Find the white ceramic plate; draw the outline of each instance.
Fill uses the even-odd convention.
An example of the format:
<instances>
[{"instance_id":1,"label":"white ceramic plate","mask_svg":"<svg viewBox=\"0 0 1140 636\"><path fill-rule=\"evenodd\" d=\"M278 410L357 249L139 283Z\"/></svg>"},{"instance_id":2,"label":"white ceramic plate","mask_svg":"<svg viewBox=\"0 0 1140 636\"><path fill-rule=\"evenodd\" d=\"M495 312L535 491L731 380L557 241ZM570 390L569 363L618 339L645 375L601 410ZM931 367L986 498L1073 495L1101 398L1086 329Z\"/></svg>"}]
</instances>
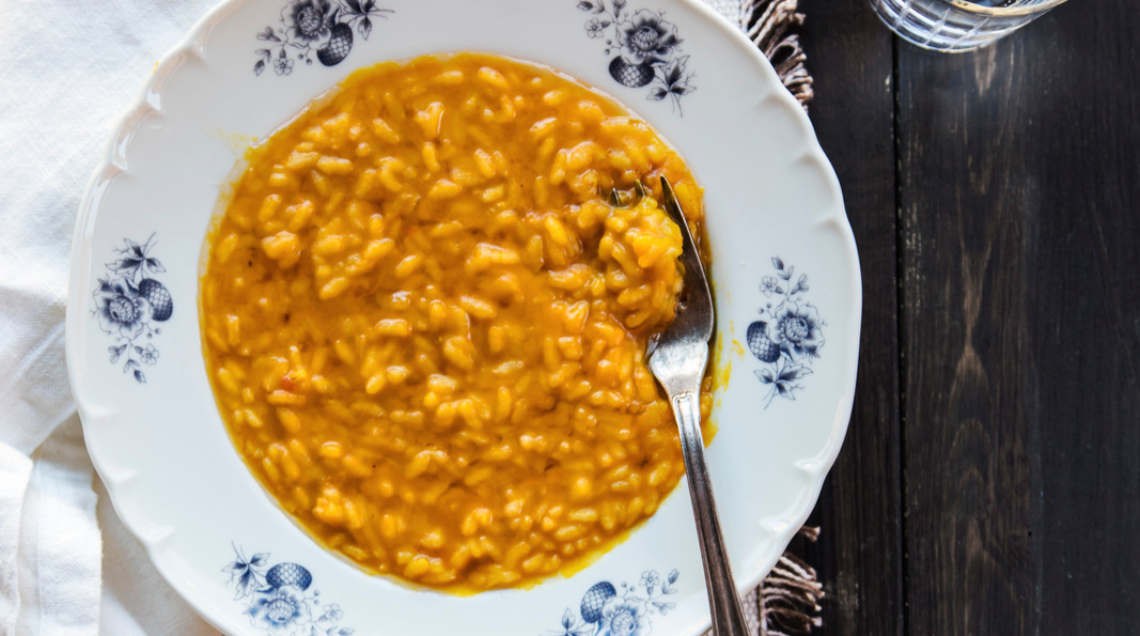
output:
<instances>
[{"instance_id":1,"label":"white ceramic plate","mask_svg":"<svg viewBox=\"0 0 1140 636\"><path fill-rule=\"evenodd\" d=\"M381 61L464 50L498 53L550 65L608 92L651 123L679 149L705 189L723 364L733 368L713 415L720 429L707 454L739 589L753 587L771 567L809 512L845 435L854 389L861 303L857 255L837 182L805 116L752 44L697 0L230 0L213 9L157 68L114 137L85 197L76 229L67 324L68 368L92 458L123 521L144 545L159 571L207 620L228 634L290 636L469 634L696 635L710 624L699 554L685 483L630 539L570 578L555 577L532 589L490 592L464 598L405 587L358 570L313 542L269 499L235 453L214 403L201 353L197 307L199 265L206 228L236 161L248 144L268 134L355 69ZM337 25L314 33L313 11Z\"/></svg>"}]
</instances>

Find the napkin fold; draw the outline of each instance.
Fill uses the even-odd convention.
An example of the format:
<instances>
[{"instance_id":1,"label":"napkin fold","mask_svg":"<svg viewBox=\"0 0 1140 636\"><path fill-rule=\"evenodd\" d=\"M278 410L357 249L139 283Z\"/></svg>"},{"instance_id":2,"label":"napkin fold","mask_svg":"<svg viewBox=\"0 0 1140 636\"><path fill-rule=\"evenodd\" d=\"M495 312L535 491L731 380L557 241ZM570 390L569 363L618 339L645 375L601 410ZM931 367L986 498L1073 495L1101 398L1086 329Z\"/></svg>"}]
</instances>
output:
<instances>
[{"instance_id":1,"label":"napkin fold","mask_svg":"<svg viewBox=\"0 0 1140 636\"><path fill-rule=\"evenodd\" d=\"M216 635L164 583L110 510L104 490L93 486L95 480L69 390L64 361L64 316L71 237L80 197L121 114L133 100L158 57L177 42L213 0L182 0L176 2L49 0L0 2L0 224L0 368L5 372L0 387L0 636L67 636Z\"/></svg>"},{"instance_id":2,"label":"napkin fold","mask_svg":"<svg viewBox=\"0 0 1140 636\"><path fill-rule=\"evenodd\" d=\"M5 376L0 386L0 636L203 636L216 634L161 579L140 546L118 521L87 454L65 374L63 329L71 236L81 195L118 120L161 55L177 43L214 0L159 2L140 0L9 0L0 3L0 216L0 366ZM756 9L795 8L795 0L704 0L745 31L769 54L785 44L783 30L757 28ZM780 72L789 88L803 100L804 77L810 99L810 77L796 72ZM787 58L802 71L802 54L797 47Z\"/></svg>"}]
</instances>

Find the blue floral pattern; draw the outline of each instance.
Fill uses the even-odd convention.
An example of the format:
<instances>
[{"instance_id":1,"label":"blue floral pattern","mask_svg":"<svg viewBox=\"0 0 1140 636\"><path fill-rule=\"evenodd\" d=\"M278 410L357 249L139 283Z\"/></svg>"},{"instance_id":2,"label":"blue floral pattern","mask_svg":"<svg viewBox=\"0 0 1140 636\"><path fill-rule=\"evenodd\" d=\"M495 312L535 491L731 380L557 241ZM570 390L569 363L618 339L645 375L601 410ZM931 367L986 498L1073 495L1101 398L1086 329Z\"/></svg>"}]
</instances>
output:
<instances>
[{"instance_id":1,"label":"blue floral pattern","mask_svg":"<svg viewBox=\"0 0 1140 636\"><path fill-rule=\"evenodd\" d=\"M637 586L622 582L618 588L608 581L598 582L589 588L582 597L577 616L571 607L566 609L561 620L561 629L549 632L555 636L650 636L654 619L664 616L675 607L675 603L665 600L666 596L677 593L677 589L673 586L679 577L679 573L675 568L664 580L656 570L644 571Z\"/></svg>"},{"instance_id":2,"label":"blue floral pattern","mask_svg":"<svg viewBox=\"0 0 1140 636\"><path fill-rule=\"evenodd\" d=\"M336 66L348 56L354 44L354 29L366 41L370 36L375 18L386 18L393 10L376 7L375 0L292 0L281 10L279 27L269 26L257 34L257 39L265 43L264 47L256 50L257 61L253 69L258 76L271 67L276 75L284 76L292 73L296 61L311 66L314 56L323 66Z\"/></svg>"},{"instance_id":3,"label":"blue floral pattern","mask_svg":"<svg viewBox=\"0 0 1140 636\"><path fill-rule=\"evenodd\" d=\"M687 70L689 56L682 54L681 46L682 42L674 25L664 19L664 12L644 9L633 12L626 9L627 0L579 0L577 7L591 16L583 26L590 39L605 39L604 55L611 58L608 68L611 77L620 84L629 88L649 87L648 100L662 101L668 98L677 112L681 113L681 98L697 89L691 81L695 75Z\"/></svg>"},{"instance_id":4,"label":"blue floral pattern","mask_svg":"<svg viewBox=\"0 0 1140 636\"><path fill-rule=\"evenodd\" d=\"M125 358L123 372L131 374L140 385L147 382L142 366L154 366L159 358L159 350L148 341L162 332L157 324L169 320L173 312L173 302L167 287L154 277L166 271L160 261L150 254L156 243L153 234L142 245L130 239L124 239L123 248L115 248L118 258L104 265L109 273L99 280L93 295L94 303L93 315L102 331L113 338L113 343L108 348L110 363L115 364Z\"/></svg>"},{"instance_id":5,"label":"blue floral pattern","mask_svg":"<svg viewBox=\"0 0 1140 636\"><path fill-rule=\"evenodd\" d=\"M802 390L802 379L813 372L812 366L824 344L823 331L825 324L814 306L804 301L803 294L809 290L807 275L802 274L796 279L794 266L787 266L777 255L771 262L777 273L761 278L760 291L770 300L759 311L761 318L748 326L746 336L749 349L764 366L754 371L762 383L770 387L765 409L777 396L794 400L796 391Z\"/></svg>"},{"instance_id":6,"label":"blue floral pattern","mask_svg":"<svg viewBox=\"0 0 1140 636\"><path fill-rule=\"evenodd\" d=\"M284 562L269 567L270 553L257 553L249 558L235 545L235 559L221 570L231 576L228 583L235 588L235 600L245 604L244 615L248 617L252 626L270 636L351 636L356 630L339 625L345 614L337 603L320 604L319 590L311 589L313 578L306 568L296 563Z\"/></svg>"}]
</instances>

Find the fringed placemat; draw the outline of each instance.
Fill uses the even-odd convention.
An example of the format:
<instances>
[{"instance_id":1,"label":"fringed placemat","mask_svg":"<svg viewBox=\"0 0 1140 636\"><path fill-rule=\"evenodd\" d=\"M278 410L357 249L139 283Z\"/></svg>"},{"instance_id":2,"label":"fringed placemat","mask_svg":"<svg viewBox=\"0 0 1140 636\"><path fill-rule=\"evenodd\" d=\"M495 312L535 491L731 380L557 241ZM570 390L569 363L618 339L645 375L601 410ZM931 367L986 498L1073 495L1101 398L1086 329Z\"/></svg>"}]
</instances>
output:
<instances>
[{"instance_id":1,"label":"fringed placemat","mask_svg":"<svg viewBox=\"0 0 1140 636\"><path fill-rule=\"evenodd\" d=\"M812 86L813 81L805 66L806 56L800 44L797 32L805 17L797 8L798 0L703 0L711 7L745 32L771 62L784 85L806 110L813 96Z\"/></svg>"},{"instance_id":2,"label":"fringed placemat","mask_svg":"<svg viewBox=\"0 0 1140 636\"><path fill-rule=\"evenodd\" d=\"M805 66L806 56L800 44L797 32L805 16L797 11L797 0L703 0L746 33L772 63L783 84L806 110L813 96L812 79ZM761 584L742 600L751 633L760 636L785 636L808 633L822 624L819 603L825 595L816 571L789 550L783 554L772 571ZM819 528L800 528L799 535L813 542L818 538Z\"/></svg>"}]
</instances>

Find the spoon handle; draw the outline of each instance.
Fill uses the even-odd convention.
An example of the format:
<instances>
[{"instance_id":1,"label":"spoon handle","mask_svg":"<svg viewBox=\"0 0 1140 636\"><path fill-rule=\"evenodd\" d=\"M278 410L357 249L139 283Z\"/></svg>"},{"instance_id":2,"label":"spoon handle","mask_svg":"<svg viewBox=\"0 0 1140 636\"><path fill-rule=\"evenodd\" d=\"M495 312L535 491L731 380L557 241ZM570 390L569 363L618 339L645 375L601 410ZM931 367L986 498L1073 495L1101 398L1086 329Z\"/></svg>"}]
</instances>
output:
<instances>
[{"instance_id":1,"label":"spoon handle","mask_svg":"<svg viewBox=\"0 0 1140 636\"><path fill-rule=\"evenodd\" d=\"M700 426L699 388L670 395L674 416L678 423L688 482L698 533L712 620L713 636L748 636L748 630L743 610L735 585L721 529L713 493L705 464L703 439Z\"/></svg>"}]
</instances>

